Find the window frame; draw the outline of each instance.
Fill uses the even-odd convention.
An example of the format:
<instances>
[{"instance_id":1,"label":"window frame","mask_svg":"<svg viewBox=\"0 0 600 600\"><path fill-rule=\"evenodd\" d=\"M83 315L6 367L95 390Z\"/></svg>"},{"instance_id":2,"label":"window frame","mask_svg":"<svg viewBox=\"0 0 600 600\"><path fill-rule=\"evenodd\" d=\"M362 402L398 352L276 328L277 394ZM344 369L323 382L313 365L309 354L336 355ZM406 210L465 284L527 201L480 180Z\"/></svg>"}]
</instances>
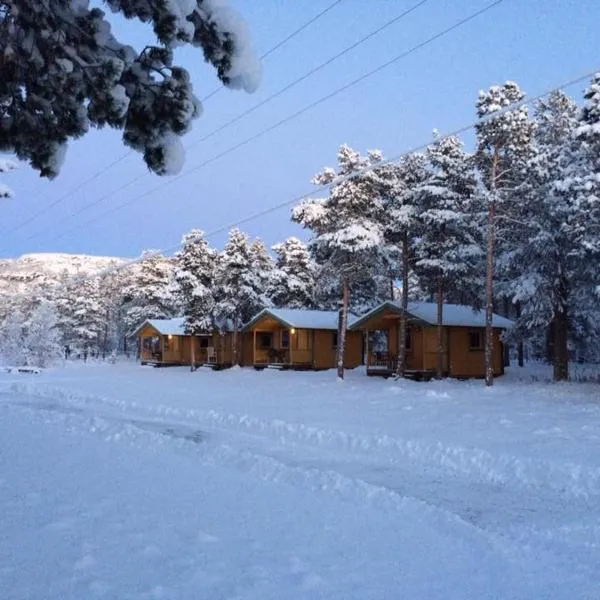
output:
<instances>
[{"instance_id":1,"label":"window frame","mask_svg":"<svg viewBox=\"0 0 600 600\"><path fill-rule=\"evenodd\" d=\"M484 339L483 332L478 329L470 329L468 332L468 347L469 351L474 352L479 352L484 350ZM477 334L478 338L478 344L473 346L472 341L472 336Z\"/></svg>"}]
</instances>

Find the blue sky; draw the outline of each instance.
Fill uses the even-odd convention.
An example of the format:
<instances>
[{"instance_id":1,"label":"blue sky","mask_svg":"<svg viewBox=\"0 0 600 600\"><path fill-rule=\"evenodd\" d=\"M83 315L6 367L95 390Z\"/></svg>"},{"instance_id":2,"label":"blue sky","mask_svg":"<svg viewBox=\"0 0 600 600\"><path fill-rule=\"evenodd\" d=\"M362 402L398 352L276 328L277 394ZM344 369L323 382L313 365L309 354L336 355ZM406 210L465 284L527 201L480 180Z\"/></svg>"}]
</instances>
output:
<instances>
[{"instance_id":1,"label":"blue sky","mask_svg":"<svg viewBox=\"0 0 600 600\"><path fill-rule=\"evenodd\" d=\"M186 231L196 227L210 232L311 190L310 177L326 165L334 165L337 147L344 142L361 151L378 147L389 157L429 141L433 127L445 133L473 121L477 91L510 79L518 82L529 95L537 95L556 84L600 67L600 3L595 0L505 0L500 5L457 30L283 126L174 182L148 173L139 154L130 155L43 214L39 212L127 152L117 131L92 130L85 138L71 143L61 175L51 183L41 179L26 165L2 179L15 190L16 199L0 203L0 256L8 257L30 252L68 252L136 257L144 249L172 248ZM407 17L261 109L188 151L184 173L424 40L471 13L489 4L491 0L430 0ZM187 146L257 103L417 2L413 0L344 0L315 23L266 59L261 87L253 95L225 89L204 103L204 112L184 141ZM332 0L230 0L247 20L259 55L264 53L282 38L330 4ZM290 235L307 236L289 220L290 210L285 208L242 226L252 236L260 236L270 245ZM215 74L203 61L200 50L179 49L176 60L190 71L197 96L203 97L219 86ZM119 39L140 47L153 39L148 27L116 17L112 26ZM221 248L227 236L223 232L211 237L211 244ZM579 100L584 85L567 90ZM116 190L138 175L140 179L121 191ZM84 206L107 196L93 207L83 211ZM116 208L138 196L143 196L121 209ZM146 194L149 189L164 184L161 190Z\"/></svg>"}]
</instances>

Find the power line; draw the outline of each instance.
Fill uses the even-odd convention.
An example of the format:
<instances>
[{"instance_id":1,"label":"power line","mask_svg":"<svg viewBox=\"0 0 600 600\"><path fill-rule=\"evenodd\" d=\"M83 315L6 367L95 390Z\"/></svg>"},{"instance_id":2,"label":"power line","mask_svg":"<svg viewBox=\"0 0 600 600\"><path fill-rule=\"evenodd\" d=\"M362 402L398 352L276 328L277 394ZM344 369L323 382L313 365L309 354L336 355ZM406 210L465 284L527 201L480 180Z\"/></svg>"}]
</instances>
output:
<instances>
[{"instance_id":1,"label":"power line","mask_svg":"<svg viewBox=\"0 0 600 600\"><path fill-rule=\"evenodd\" d=\"M252 106L202 137L187 146L186 150L189 150L238 122L247 116L285 93L297 85L323 69L385 30L409 15L430 0L421 0L401 13L390 19L382 25L369 33L296 79L258 103Z\"/></svg>"},{"instance_id":2,"label":"power line","mask_svg":"<svg viewBox=\"0 0 600 600\"><path fill-rule=\"evenodd\" d=\"M409 8L385 22L385 23L317 66L257 104L233 118L187 147L187 151L212 137L278 97L282 95L295 86L361 45L367 41L415 11L429 0L421 0ZM139 176L133 180L124 184L115 191L85 205L75 213L60 221L55 226L60 225L85 211L96 206L110 196L121 191L143 176ZM155 191L185 175L181 174L153 188L149 193ZM72 227L56 239L59 239L74 229ZM38 235L34 234L23 241L28 241ZM281 47L281 42L271 50ZM327 8L332 9L338 1ZM111 208L106 214L114 212ZM127 201L124 206L128 205ZM291 39L289 35L287 39Z\"/></svg>"},{"instance_id":3,"label":"power line","mask_svg":"<svg viewBox=\"0 0 600 600\"><path fill-rule=\"evenodd\" d=\"M204 237L208 239L267 215L300 202L308 197L328 191L334 186L377 169L394 164L412 154L425 151L432 142L428 141L400 153L394 157L363 168L342 176L336 177L331 183L318 187L314 187L306 192L240 219L221 226L206 233ZM439 136L441 140L451 137L459 136L474 129L479 125L493 120L508 112L524 106L531 105L554 92L566 89L585 80L590 80L600 69L599 67L551 88L531 98L526 98L506 106L496 112L488 114L472 123L465 125ZM141 256L116 267L111 267L87 277L90 278L105 275L115 271L120 271L142 261ZM160 253L166 255L180 249L182 245L178 244L169 248L161 249Z\"/></svg>"},{"instance_id":4,"label":"power line","mask_svg":"<svg viewBox=\"0 0 600 600\"><path fill-rule=\"evenodd\" d=\"M47 213L71 195L81 189L86 185L97 178L102 174L126 158L131 155L134 151L128 151L112 162L93 174L75 187L65 193L48 205L14 227L3 229L2 235L9 232L13 233L21 229L41 216Z\"/></svg>"},{"instance_id":5,"label":"power line","mask_svg":"<svg viewBox=\"0 0 600 600\"><path fill-rule=\"evenodd\" d=\"M268 50L262 55L260 56L260 60L263 60L276 51L311 25L326 14L343 1L344 0L336 0L326 7L308 21L303 24ZM222 90L225 86L221 85L215 89L205 97L201 99L203 102L211 98Z\"/></svg>"},{"instance_id":6,"label":"power line","mask_svg":"<svg viewBox=\"0 0 600 600\"><path fill-rule=\"evenodd\" d=\"M100 170L95 173L72 189L61 196L49 205L29 218L14 227L10 228L11 233L16 232L35 220L40 216L47 213L53 208L59 204L72 194L78 191L117 164L134 153L133 150L130 150ZM274 53L299 34L325 15L345 0L336 0L300 26L265 52L259 59L263 60ZM102 197L103 200L127 187L132 183L139 180L140 176L114 191ZM201 100L205 102L225 87L221 85ZM38 234L34 234L23 241L27 241ZM79 211L70 217L75 216L84 211ZM89 207L95 206L98 203L94 202ZM10 229L6 229L1 233L7 233Z\"/></svg>"},{"instance_id":7,"label":"power line","mask_svg":"<svg viewBox=\"0 0 600 600\"><path fill-rule=\"evenodd\" d=\"M87 226L128 206L140 199L158 191L189 175L202 169L213 162L260 138L283 125L288 123L330 99L349 89L417 51L450 33L502 3L505 0L496 0L491 3L423 41L357 78L314 101L288 116L234 145L196 165L187 171L159 184L153 188L126 201L102 213L78 226L77 225L63 232L53 239L55 241L62 238L67 234L80 228Z\"/></svg>"},{"instance_id":8,"label":"power line","mask_svg":"<svg viewBox=\"0 0 600 600\"><path fill-rule=\"evenodd\" d=\"M431 145L431 141L429 141L404 151L391 158L335 178L331 183L313 188L288 200L284 201L222 226L205 233L204 237L208 239L255 220L302 201L308 197L328 191L334 186L339 185L351 179L396 163L410 155L424 151ZM492 121L506 113L521 107L534 104L554 92L563 90L583 81L589 80L600 71L600 66L595 69L551 88L535 96L512 103L471 123L439 136L441 140L451 137L459 136L475 129L478 125ZM98 277L114 271L119 271L142 261L141 256L121 265L104 270L88 277ZM181 249L181 243L157 252L165 255Z\"/></svg>"}]
</instances>

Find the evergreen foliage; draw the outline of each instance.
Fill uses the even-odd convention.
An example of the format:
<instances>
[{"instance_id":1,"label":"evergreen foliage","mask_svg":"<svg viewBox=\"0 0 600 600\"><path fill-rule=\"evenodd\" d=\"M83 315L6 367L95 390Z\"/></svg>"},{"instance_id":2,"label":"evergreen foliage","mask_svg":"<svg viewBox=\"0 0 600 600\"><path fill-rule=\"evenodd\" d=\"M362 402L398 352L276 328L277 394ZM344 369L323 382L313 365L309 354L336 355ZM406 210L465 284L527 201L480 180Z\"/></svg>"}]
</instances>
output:
<instances>
[{"instance_id":1,"label":"evergreen foliage","mask_svg":"<svg viewBox=\"0 0 600 600\"><path fill-rule=\"evenodd\" d=\"M174 49L185 44L199 48L224 85L253 91L259 83L260 68L252 53L245 28L236 14L219 0L179 0L152 2L148 0L107 0L110 11L151 25L156 36L156 45L147 46L140 52L115 37L103 10L89 5L88 0L1 0L0 8L0 151L13 152L46 177L56 177L64 159L68 140L81 137L92 127L108 126L123 130L123 143L142 154L149 169L158 174L176 173L182 167L183 149L179 137L189 130L192 120L200 114L201 106L193 91L188 71L174 64Z\"/></svg>"}]
</instances>

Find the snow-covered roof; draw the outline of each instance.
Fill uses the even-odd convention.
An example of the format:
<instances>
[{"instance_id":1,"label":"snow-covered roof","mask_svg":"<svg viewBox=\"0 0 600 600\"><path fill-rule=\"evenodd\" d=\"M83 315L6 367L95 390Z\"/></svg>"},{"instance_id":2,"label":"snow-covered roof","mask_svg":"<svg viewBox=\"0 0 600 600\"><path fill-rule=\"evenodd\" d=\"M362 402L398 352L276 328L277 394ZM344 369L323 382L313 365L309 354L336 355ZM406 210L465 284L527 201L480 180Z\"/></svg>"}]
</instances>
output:
<instances>
[{"instance_id":1,"label":"snow-covered roof","mask_svg":"<svg viewBox=\"0 0 600 600\"><path fill-rule=\"evenodd\" d=\"M289 328L306 329L338 330L338 311L311 310L305 309L289 309L267 308L261 311L244 326L243 331L249 330L257 321L266 316L272 317ZM349 326L355 321L357 317L349 313L348 320Z\"/></svg>"},{"instance_id":2,"label":"snow-covered roof","mask_svg":"<svg viewBox=\"0 0 600 600\"><path fill-rule=\"evenodd\" d=\"M443 325L461 327L485 327L485 310L477 311L468 306L453 304L444 304L443 311ZM437 325L437 304L426 302L410 302L408 306L408 316L431 325ZM378 306L371 311L355 321L350 328L358 328L365 322L379 313L388 310L392 312L400 313L402 309L400 303L388 301ZM494 313L492 323L495 328L509 329L515 325L511 320Z\"/></svg>"},{"instance_id":3,"label":"snow-covered roof","mask_svg":"<svg viewBox=\"0 0 600 600\"><path fill-rule=\"evenodd\" d=\"M155 329L160 335L176 335L180 336L187 335L185 332L185 317L176 317L178 318L164 319L147 319L136 331L137 334L144 326L148 325Z\"/></svg>"}]
</instances>

